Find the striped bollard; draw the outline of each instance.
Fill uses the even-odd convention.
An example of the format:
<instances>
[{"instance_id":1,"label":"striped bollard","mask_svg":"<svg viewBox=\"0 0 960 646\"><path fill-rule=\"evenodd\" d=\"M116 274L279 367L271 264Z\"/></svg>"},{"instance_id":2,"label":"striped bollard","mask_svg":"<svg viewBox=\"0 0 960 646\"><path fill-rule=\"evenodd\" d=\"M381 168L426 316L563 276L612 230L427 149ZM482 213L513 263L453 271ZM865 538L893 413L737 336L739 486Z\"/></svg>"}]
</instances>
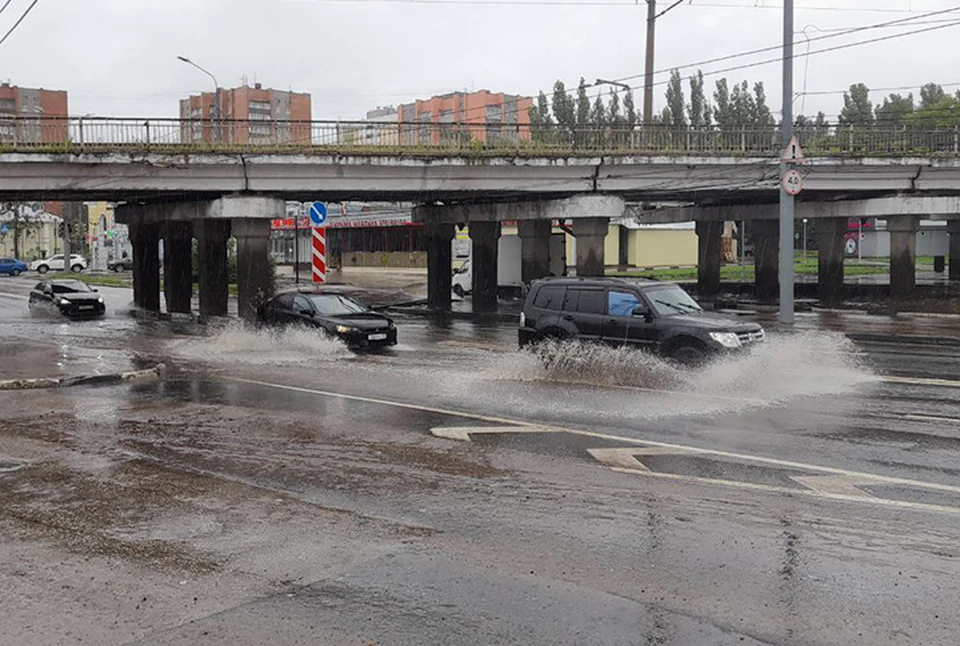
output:
<instances>
[{"instance_id":1,"label":"striped bollard","mask_svg":"<svg viewBox=\"0 0 960 646\"><path fill-rule=\"evenodd\" d=\"M312 248L313 248L312 261L312 282L318 284L325 283L326 279L326 250L325 227L313 227Z\"/></svg>"}]
</instances>

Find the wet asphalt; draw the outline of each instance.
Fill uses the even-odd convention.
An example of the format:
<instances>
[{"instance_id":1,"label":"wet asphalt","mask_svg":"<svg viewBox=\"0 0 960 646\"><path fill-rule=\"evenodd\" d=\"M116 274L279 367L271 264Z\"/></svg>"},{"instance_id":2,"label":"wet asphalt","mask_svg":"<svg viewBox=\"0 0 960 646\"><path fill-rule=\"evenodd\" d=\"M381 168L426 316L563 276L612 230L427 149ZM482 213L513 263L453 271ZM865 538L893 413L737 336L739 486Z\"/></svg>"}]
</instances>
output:
<instances>
[{"instance_id":1,"label":"wet asphalt","mask_svg":"<svg viewBox=\"0 0 960 646\"><path fill-rule=\"evenodd\" d=\"M130 290L101 288L109 310L104 320L71 322L31 318L26 311L27 279L0 279L0 378L106 373L166 364L162 379L118 386L1 393L0 468L0 595L9 643L203 644L957 644L960 496L959 347L851 341L835 325L804 318L796 332L776 331L764 347L690 374L645 355L582 346L539 358L516 352L513 326L399 315L400 345L382 353L354 354L309 332L264 333L237 325L139 320L126 315Z\"/></svg>"}]
</instances>

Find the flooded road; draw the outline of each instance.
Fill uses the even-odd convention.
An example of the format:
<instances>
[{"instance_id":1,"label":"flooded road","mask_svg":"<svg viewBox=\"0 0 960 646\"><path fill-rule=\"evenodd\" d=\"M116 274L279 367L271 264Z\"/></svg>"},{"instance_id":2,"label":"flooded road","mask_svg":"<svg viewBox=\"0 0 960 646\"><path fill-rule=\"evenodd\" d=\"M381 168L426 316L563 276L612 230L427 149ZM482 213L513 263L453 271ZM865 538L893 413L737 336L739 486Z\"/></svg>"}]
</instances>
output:
<instances>
[{"instance_id":1,"label":"flooded road","mask_svg":"<svg viewBox=\"0 0 960 646\"><path fill-rule=\"evenodd\" d=\"M26 313L24 281L0 281L0 378L104 373L164 363L162 379L114 386L0 392L0 557L0 593L9 643L188 644L955 644L957 632L960 414L956 347L852 342L842 333L804 325L799 333L777 333L748 356L728 358L697 372L683 371L648 355L584 346L547 349L542 357L517 352L514 326L399 316L400 345L382 353L357 354L306 331L271 332L229 323L209 326L133 319L123 313L130 292L101 288L110 310L101 321L32 320Z\"/></svg>"}]
</instances>

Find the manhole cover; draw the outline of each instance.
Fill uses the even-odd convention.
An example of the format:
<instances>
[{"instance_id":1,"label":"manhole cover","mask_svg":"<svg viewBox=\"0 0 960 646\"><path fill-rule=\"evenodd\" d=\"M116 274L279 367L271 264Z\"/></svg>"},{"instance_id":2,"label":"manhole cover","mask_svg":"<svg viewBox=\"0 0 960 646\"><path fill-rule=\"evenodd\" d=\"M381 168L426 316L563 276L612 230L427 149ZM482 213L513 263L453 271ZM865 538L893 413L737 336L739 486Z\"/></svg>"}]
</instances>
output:
<instances>
[{"instance_id":1,"label":"manhole cover","mask_svg":"<svg viewBox=\"0 0 960 646\"><path fill-rule=\"evenodd\" d=\"M0 459L0 473L5 473L15 471L20 469L27 465L25 462L13 460L6 460Z\"/></svg>"}]
</instances>

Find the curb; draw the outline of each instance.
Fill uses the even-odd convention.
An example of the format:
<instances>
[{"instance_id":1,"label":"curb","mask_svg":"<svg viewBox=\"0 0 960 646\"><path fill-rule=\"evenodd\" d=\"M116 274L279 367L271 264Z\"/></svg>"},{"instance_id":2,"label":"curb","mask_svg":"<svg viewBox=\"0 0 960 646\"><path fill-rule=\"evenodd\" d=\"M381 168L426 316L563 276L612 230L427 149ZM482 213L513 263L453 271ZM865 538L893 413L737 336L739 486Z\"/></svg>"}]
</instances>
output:
<instances>
[{"instance_id":1,"label":"curb","mask_svg":"<svg viewBox=\"0 0 960 646\"><path fill-rule=\"evenodd\" d=\"M900 335L873 333L847 333L846 337L855 342L878 343L891 343L907 345L917 345L951 347L960 347L960 338L956 337L945 337L910 335Z\"/></svg>"},{"instance_id":2,"label":"curb","mask_svg":"<svg viewBox=\"0 0 960 646\"><path fill-rule=\"evenodd\" d=\"M84 375L72 377L52 378L18 379L0 381L0 391L9 390L23 390L55 388L83 385L110 385L128 382L142 381L158 377L165 369L164 364L159 364L152 368L144 370L100 375Z\"/></svg>"}]
</instances>

